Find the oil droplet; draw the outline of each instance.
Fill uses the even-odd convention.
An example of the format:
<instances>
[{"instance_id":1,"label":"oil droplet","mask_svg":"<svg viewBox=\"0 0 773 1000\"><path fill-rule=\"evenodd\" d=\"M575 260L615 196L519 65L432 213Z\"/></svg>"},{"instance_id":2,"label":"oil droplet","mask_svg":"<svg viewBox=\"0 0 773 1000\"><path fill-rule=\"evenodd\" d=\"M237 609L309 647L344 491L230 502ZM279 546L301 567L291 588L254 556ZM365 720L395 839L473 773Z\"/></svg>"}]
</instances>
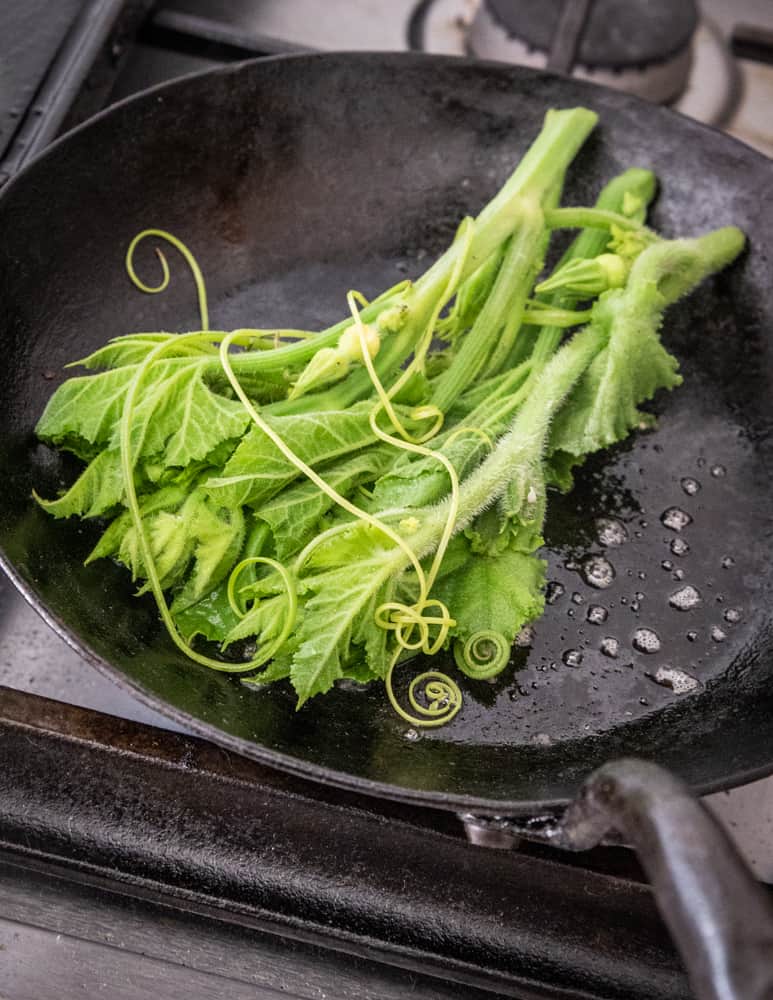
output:
<instances>
[{"instance_id":1,"label":"oil droplet","mask_svg":"<svg viewBox=\"0 0 773 1000\"><path fill-rule=\"evenodd\" d=\"M642 580L642 581L646 579L646 572L642 571L639 571L637 575L638 579Z\"/></svg>"},{"instance_id":2,"label":"oil droplet","mask_svg":"<svg viewBox=\"0 0 773 1000\"><path fill-rule=\"evenodd\" d=\"M605 637L600 644L600 650L605 657L616 658L619 653L619 641L613 637Z\"/></svg>"},{"instance_id":3,"label":"oil droplet","mask_svg":"<svg viewBox=\"0 0 773 1000\"><path fill-rule=\"evenodd\" d=\"M553 604L565 593L565 589L563 585L557 581L549 581L546 588L545 599L547 604Z\"/></svg>"},{"instance_id":4,"label":"oil droplet","mask_svg":"<svg viewBox=\"0 0 773 1000\"><path fill-rule=\"evenodd\" d=\"M657 683L665 687L671 688L677 694L685 694L696 690L699 686L698 680L680 669L667 666L661 666L655 673L652 678Z\"/></svg>"},{"instance_id":5,"label":"oil droplet","mask_svg":"<svg viewBox=\"0 0 773 1000\"><path fill-rule=\"evenodd\" d=\"M673 570L674 565L672 561L668 560L664 560L661 562L661 566L664 570L669 571Z\"/></svg>"},{"instance_id":6,"label":"oil droplet","mask_svg":"<svg viewBox=\"0 0 773 1000\"><path fill-rule=\"evenodd\" d=\"M741 610L736 608L727 608L724 613L724 619L731 624L736 624L741 620L742 616Z\"/></svg>"},{"instance_id":7,"label":"oil droplet","mask_svg":"<svg viewBox=\"0 0 773 1000\"><path fill-rule=\"evenodd\" d=\"M633 633L632 644L637 651L647 654L657 653L661 647L660 637L653 630L646 628L639 628Z\"/></svg>"},{"instance_id":8,"label":"oil droplet","mask_svg":"<svg viewBox=\"0 0 773 1000\"><path fill-rule=\"evenodd\" d=\"M534 640L535 634L534 628L530 625L526 625L519 632L514 641L514 645L518 647L526 647L531 646Z\"/></svg>"},{"instance_id":9,"label":"oil droplet","mask_svg":"<svg viewBox=\"0 0 773 1000\"><path fill-rule=\"evenodd\" d=\"M665 510L661 516L661 522L669 529L679 532L692 522L692 517L686 512L676 507L670 507Z\"/></svg>"},{"instance_id":10,"label":"oil droplet","mask_svg":"<svg viewBox=\"0 0 773 1000\"><path fill-rule=\"evenodd\" d=\"M336 688L346 691L359 691L359 692L367 690L369 686L368 684L356 681L350 678L339 678L336 682Z\"/></svg>"},{"instance_id":11,"label":"oil droplet","mask_svg":"<svg viewBox=\"0 0 773 1000\"><path fill-rule=\"evenodd\" d=\"M692 496L696 495L702 487L699 481L690 477L681 478L680 484L683 490L687 495Z\"/></svg>"},{"instance_id":12,"label":"oil droplet","mask_svg":"<svg viewBox=\"0 0 773 1000\"><path fill-rule=\"evenodd\" d=\"M686 637L690 642L694 642L698 638L698 634L696 630L691 630L686 633Z\"/></svg>"},{"instance_id":13,"label":"oil droplet","mask_svg":"<svg viewBox=\"0 0 773 1000\"><path fill-rule=\"evenodd\" d=\"M689 544L681 537L677 537L672 540L670 545L670 549L673 554L681 557L687 554L690 548Z\"/></svg>"},{"instance_id":14,"label":"oil droplet","mask_svg":"<svg viewBox=\"0 0 773 1000\"><path fill-rule=\"evenodd\" d=\"M631 609L634 613L638 613L640 609L640 603L638 600L634 600L631 604Z\"/></svg>"},{"instance_id":15,"label":"oil droplet","mask_svg":"<svg viewBox=\"0 0 773 1000\"><path fill-rule=\"evenodd\" d=\"M725 476L727 470L722 464L718 464L711 467L710 472L713 478L721 478Z\"/></svg>"},{"instance_id":16,"label":"oil droplet","mask_svg":"<svg viewBox=\"0 0 773 1000\"><path fill-rule=\"evenodd\" d=\"M645 698L640 696L639 700L639 704L643 706L647 706L649 705L649 701Z\"/></svg>"},{"instance_id":17,"label":"oil droplet","mask_svg":"<svg viewBox=\"0 0 773 1000\"><path fill-rule=\"evenodd\" d=\"M583 655L581 651L574 649L570 649L563 652L562 659L565 664L570 667L579 667L582 663L583 659Z\"/></svg>"},{"instance_id":18,"label":"oil droplet","mask_svg":"<svg viewBox=\"0 0 773 1000\"><path fill-rule=\"evenodd\" d=\"M720 627L715 625L716 626L712 626L710 634L713 641L719 643L723 642L727 636L726 632Z\"/></svg>"},{"instance_id":19,"label":"oil droplet","mask_svg":"<svg viewBox=\"0 0 773 1000\"><path fill-rule=\"evenodd\" d=\"M597 541L603 546L619 546L627 542L628 536L625 526L619 520L612 518L606 518L602 517L597 519L595 523L596 527Z\"/></svg>"},{"instance_id":20,"label":"oil droplet","mask_svg":"<svg viewBox=\"0 0 773 1000\"><path fill-rule=\"evenodd\" d=\"M608 560L601 556L589 556L583 561L581 569L582 575L586 582L591 586L598 589L605 589L611 585L615 576L615 572L614 568Z\"/></svg>"},{"instance_id":21,"label":"oil droplet","mask_svg":"<svg viewBox=\"0 0 773 1000\"><path fill-rule=\"evenodd\" d=\"M588 622L598 625L602 624L607 620L608 614L607 609L602 606L596 605L591 605L588 609L586 617Z\"/></svg>"},{"instance_id":22,"label":"oil droplet","mask_svg":"<svg viewBox=\"0 0 773 1000\"><path fill-rule=\"evenodd\" d=\"M730 556L726 556L722 558L721 563L722 568L726 569L729 568L735 564L735 560Z\"/></svg>"},{"instance_id":23,"label":"oil droplet","mask_svg":"<svg viewBox=\"0 0 773 1000\"><path fill-rule=\"evenodd\" d=\"M571 599L574 604L579 605L584 602L582 595L577 592L575 592L571 595Z\"/></svg>"},{"instance_id":24,"label":"oil droplet","mask_svg":"<svg viewBox=\"0 0 773 1000\"><path fill-rule=\"evenodd\" d=\"M690 585L686 585L670 595L669 600L670 605L680 611L688 611L698 605L701 601L701 596L699 591L694 587Z\"/></svg>"},{"instance_id":25,"label":"oil droplet","mask_svg":"<svg viewBox=\"0 0 773 1000\"><path fill-rule=\"evenodd\" d=\"M675 580L679 581L683 580L685 575L684 570L680 569L674 570L673 576Z\"/></svg>"},{"instance_id":26,"label":"oil droplet","mask_svg":"<svg viewBox=\"0 0 773 1000\"><path fill-rule=\"evenodd\" d=\"M575 617L575 609L570 607L567 611L567 616L571 618Z\"/></svg>"},{"instance_id":27,"label":"oil droplet","mask_svg":"<svg viewBox=\"0 0 773 1000\"><path fill-rule=\"evenodd\" d=\"M421 738L420 734L417 729L412 728L408 728L403 735L405 740L409 742L417 742Z\"/></svg>"}]
</instances>

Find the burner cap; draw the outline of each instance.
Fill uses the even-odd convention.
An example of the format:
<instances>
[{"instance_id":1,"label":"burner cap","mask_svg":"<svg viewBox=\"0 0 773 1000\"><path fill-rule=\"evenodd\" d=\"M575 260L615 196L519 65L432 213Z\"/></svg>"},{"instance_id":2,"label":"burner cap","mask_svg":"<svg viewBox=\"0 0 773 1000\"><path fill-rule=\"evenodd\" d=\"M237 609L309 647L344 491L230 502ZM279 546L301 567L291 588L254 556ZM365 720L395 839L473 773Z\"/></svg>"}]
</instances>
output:
<instances>
[{"instance_id":1,"label":"burner cap","mask_svg":"<svg viewBox=\"0 0 773 1000\"><path fill-rule=\"evenodd\" d=\"M695 0L594 0L578 46L576 62L590 69L601 68L615 70L640 68L672 58L688 47L697 26L698 17ZM522 42L531 49L546 52L550 50L565 2L574 0L484 0L484 6L490 16L509 38Z\"/></svg>"}]
</instances>

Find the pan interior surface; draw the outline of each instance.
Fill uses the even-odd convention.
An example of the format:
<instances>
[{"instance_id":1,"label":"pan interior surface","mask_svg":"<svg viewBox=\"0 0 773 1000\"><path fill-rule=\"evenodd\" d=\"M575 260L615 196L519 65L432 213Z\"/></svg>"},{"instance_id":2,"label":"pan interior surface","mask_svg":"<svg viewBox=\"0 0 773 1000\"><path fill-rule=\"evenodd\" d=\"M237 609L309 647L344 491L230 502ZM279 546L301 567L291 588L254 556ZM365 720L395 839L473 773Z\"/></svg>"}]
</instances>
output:
<instances>
[{"instance_id":1,"label":"pan interior surface","mask_svg":"<svg viewBox=\"0 0 773 1000\"><path fill-rule=\"evenodd\" d=\"M115 678L169 714L236 750L324 780L430 803L527 812L566 799L593 767L615 756L639 754L671 768L698 788L718 787L770 769L773 759L773 670L771 616L772 341L773 165L744 146L676 115L605 90L510 67L406 55L299 57L256 62L172 84L125 103L63 140L13 182L0 200L0 285L3 289L0 464L5 482L0 501L0 545L14 577L53 622ZM197 327L194 289L182 262L174 260L171 287L161 296L144 296L128 283L122 260L129 240L144 227L173 231L194 250L207 278L213 326L323 326L345 314L345 292L354 286L369 296L421 271L448 244L462 215L476 213L508 175L538 130L546 109L582 103L600 112L600 125L570 169L564 203L590 204L604 181L630 165L654 168L662 186L651 221L665 235L695 235L720 225L738 224L751 238L745 258L667 313L663 342L681 361L684 386L655 400L660 425L587 462L569 496L551 496L547 529L550 604L496 683L465 681L448 660L436 663L460 679L466 707L448 726L418 733L394 715L380 686L342 686L296 711L289 687L252 688L183 659L167 639L151 600L136 600L126 573L108 562L82 567L99 529L48 518L31 500L32 488L49 497L74 477L75 465L34 440L33 427L48 398L67 373L61 367L119 334L141 330L184 330ZM152 250L137 261L152 275ZM402 668L406 679L419 669L417 661Z\"/></svg>"}]
</instances>

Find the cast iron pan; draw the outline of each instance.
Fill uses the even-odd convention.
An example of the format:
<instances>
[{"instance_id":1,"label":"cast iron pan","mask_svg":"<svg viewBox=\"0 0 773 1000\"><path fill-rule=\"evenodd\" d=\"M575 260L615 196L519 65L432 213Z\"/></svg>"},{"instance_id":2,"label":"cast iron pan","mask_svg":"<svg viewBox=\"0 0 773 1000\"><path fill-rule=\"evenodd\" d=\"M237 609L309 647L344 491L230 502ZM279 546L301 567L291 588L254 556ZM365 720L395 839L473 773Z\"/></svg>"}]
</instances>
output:
<instances>
[{"instance_id":1,"label":"cast iron pan","mask_svg":"<svg viewBox=\"0 0 773 1000\"><path fill-rule=\"evenodd\" d=\"M5 568L46 619L97 666L148 703L207 737L242 753L315 779L425 804L517 815L540 813L573 797L583 777L604 761L631 754L661 763L701 791L726 787L773 771L773 658L771 654L771 507L773 164L747 147L666 110L583 83L500 65L424 56L347 54L262 60L173 82L117 106L55 144L10 184L0 198L1 365L0 370L0 540ZM600 112L602 122L570 170L565 203L591 203L603 182L629 165L653 167L663 184L652 219L664 234L693 234L734 222L750 236L747 256L668 314L664 340L682 363L685 385L656 401L660 427L588 462L572 494L552 501L547 537L554 596L529 648L515 649L513 666L493 683L464 683L465 709L450 725L417 738L392 712L381 688L339 689L296 713L289 689L246 690L238 681L185 661L168 642L151 601L136 600L126 573L109 563L81 566L98 529L49 519L30 499L32 489L50 497L76 474L74 465L35 441L32 428L69 362L125 331L195 328L195 294L183 264L174 260L172 285L163 296L143 296L128 282L122 260L129 239L146 226L171 230L196 252L207 278L214 329L250 325L321 326L341 316L350 286L371 294L421 270L448 243L462 214L476 212L505 179L538 130L546 109L582 103ZM582 580L583 559L604 554L616 571L611 587L596 591ZM699 683L696 692L678 695L650 679L664 665L681 668ZM598 540L597 519L611 516L625 526L627 541L605 549ZM669 597L687 583L700 592L701 602L688 612L670 606ZM650 654L633 648L635 631L655 631L661 647ZM674 506L692 518L680 533L670 530L660 516ZM591 604L609 612L603 625L586 621ZM619 641L616 659L601 653L605 637ZM137 264L155 275L152 249ZM697 493L684 492L687 478L701 484Z\"/></svg>"}]
</instances>

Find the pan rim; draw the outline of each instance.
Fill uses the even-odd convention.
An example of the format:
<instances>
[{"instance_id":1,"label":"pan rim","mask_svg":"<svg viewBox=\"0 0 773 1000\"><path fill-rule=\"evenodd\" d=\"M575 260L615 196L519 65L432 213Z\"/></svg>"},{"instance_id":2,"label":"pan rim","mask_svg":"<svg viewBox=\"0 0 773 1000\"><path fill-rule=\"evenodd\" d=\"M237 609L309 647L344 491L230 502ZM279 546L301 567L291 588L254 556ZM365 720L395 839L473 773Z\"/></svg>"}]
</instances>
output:
<instances>
[{"instance_id":1,"label":"pan rim","mask_svg":"<svg viewBox=\"0 0 773 1000\"><path fill-rule=\"evenodd\" d=\"M561 810L571 800L567 797L540 799L500 799L410 788L372 779L301 760L296 757L232 735L159 699L92 649L47 607L33 585L17 570L0 545L0 565L16 588L46 623L74 650L108 678L130 690L139 702L154 709L198 736L287 773L324 784L381 798L459 812L476 812L483 815L534 816ZM62 136L30 161L0 192L0 199L4 198L25 175L75 136L97 125L118 109L160 98L195 79L239 74L252 65L292 61L344 60L358 62L377 59L384 63L441 64L484 73L494 70L530 80L567 79L556 74L501 62L415 52L363 52L294 53L246 60L225 66L197 71L159 84L117 102ZM692 129L714 133L725 143L735 144L761 162L770 163L764 155L738 139L668 108L654 106L640 98L620 93L591 82L571 80L580 101L584 94L611 94L622 105L646 106L649 112L678 117ZM773 772L773 758L768 764L742 770L715 780L691 786L696 793L702 795L754 781Z\"/></svg>"}]
</instances>

